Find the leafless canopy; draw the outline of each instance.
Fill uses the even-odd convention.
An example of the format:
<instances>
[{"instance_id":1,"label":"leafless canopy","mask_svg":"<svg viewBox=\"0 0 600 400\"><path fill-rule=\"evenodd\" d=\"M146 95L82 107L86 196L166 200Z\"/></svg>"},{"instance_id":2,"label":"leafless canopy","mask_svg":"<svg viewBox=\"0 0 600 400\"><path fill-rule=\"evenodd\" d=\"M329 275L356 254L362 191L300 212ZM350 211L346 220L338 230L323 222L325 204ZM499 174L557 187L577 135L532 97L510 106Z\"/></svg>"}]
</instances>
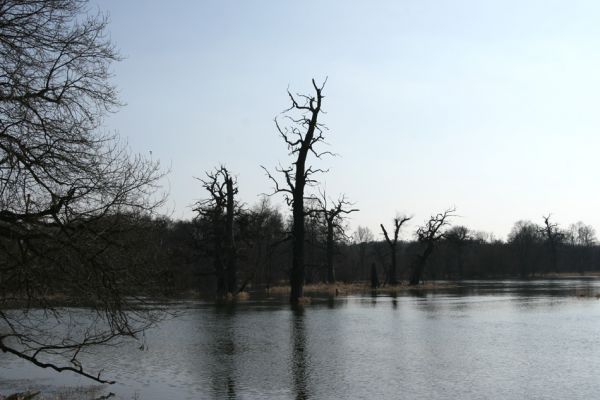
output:
<instances>
[{"instance_id":1,"label":"leafless canopy","mask_svg":"<svg viewBox=\"0 0 600 400\"><path fill-rule=\"evenodd\" d=\"M315 197L316 208L312 211L319 214L324 218L326 227L330 227L339 237L348 238L345 232L344 221L344 217L354 212L361 211L358 209L353 207L355 203L349 201L344 194L341 195L335 200L328 198L325 191L319 191L320 197Z\"/></svg>"},{"instance_id":2,"label":"leafless canopy","mask_svg":"<svg viewBox=\"0 0 600 400\"><path fill-rule=\"evenodd\" d=\"M313 78L312 83L316 96L310 96L302 94L293 94L288 90L288 96L291 102L290 106L282 112L280 118L275 118L275 123L278 133L287 146L290 155L296 159L289 167L277 166L276 171L282 174L285 181L283 185L263 166L261 166L274 185L274 194L283 192L288 206L292 205L294 192L297 188L299 182L302 189L305 185L313 185L318 182L311 177L317 173L327 172L327 170L304 165L308 153L313 154L317 159L325 155L335 155L329 151L316 151L316 144L325 143L324 133L329 129L323 124L318 121L318 114L323 113L322 102L325 97L322 93L326 83L327 79L319 87ZM302 168L301 176L298 176L299 161ZM286 126L281 124L281 118L287 122Z\"/></svg>"},{"instance_id":3,"label":"leafless canopy","mask_svg":"<svg viewBox=\"0 0 600 400\"><path fill-rule=\"evenodd\" d=\"M165 199L156 192L162 173L157 162L131 154L115 135L102 133L99 128L105 115L119 106L115 89L110 82L110 64L120 58L106 35L107 18L102 15L87 15L87 2L80 0L2 0L0 7L0 350L11 353L42 367L73 371L104 383L100 376L85 373L77 358L82 348L89 345L107 343L119 336L134 336L147 321L147 314L128 311L126 292L141 290L145 287L138 273L144 263L139 259L125 257L124 247L134 242L129 231L146 223ZM59 297L79 304L84 301L96 309L98 315L86 324L66 330L62 322L70 318L69 311L59 311L49 299ZM44 355L66 354L67 366L61 365L55 357L44 362ZM42 311L28 312L31 307ZM57 322L53 328L50 316Z\"/></svg>"},{"instance_id":4,"label":"leafless canopy","mask_svg":"<svg viewBox=\"0 0 600 400\"><path fill-rule=\"evenodd\" d=\"M221 166L205 173L206 177L204 178L195 178L202 183L202 187L208 192L209 197L196 202L192 210L196 212L200 215L206 217L216 213L221 214L225 214L227 206L227 182L231 179L233 183L233 194L237 196L238 192L237 181L235 177L229 173L228 169L222 165Z\"/></svg>"},{"instance_id":5,"label":"leafless canopy","mask_svg":"<svg viewBox=\"0 0 600 400\"><path fill-rule=\"evenodd\" d=\"M445 237L445 232L442 228L449 225L449 219L456 215L453 213L457 210L454 208L450 208L443 212L431 216L429 220L426 221L424 225L419 227L416 232L417 238L420 242L434 242L439 240Z\"/></svg>"},{"instance_id":6,"label":"leafless canopy","mask_svg":"<svg viewBox=\"0 0 600 400\"><path fill-rule=\"evenodd\" d=\"M404 216L398 216L393 219L394 227L394 232L393 241L390 237L386 229L383 224L380 224L383 233L386 241L391 247L395 246L398 241L399 232L404 223L405 223L412 219L412 217Z\"/></svg>"},{"instance_id":7,"label":"leafless canopy","mask_svg":"<svg viewBox=\"0 0 600 400\"><path fill-rule=\"evenodd\" d=\"M541 230L541 232L549 243L554 246L556 244L560 242L565 238L565 234L559 227L558 223L552 222L551 221L552 214L548 214L547 216L542 216L544 222L544 226Z\"/></svg>"}]
</instances>

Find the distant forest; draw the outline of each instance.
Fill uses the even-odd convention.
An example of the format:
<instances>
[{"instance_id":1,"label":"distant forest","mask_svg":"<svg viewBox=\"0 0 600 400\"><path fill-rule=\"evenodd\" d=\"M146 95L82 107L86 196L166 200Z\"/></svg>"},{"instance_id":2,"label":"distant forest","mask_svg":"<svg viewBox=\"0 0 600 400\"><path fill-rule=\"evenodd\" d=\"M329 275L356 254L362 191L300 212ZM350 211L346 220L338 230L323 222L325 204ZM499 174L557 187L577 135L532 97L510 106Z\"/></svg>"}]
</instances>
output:
<instances>
[{"instance_id":1,"label":"distant forest","mask_svg":"<svg viewBox=\"0 0 600 400\"><path fill-rule=\"evenodd\" d=\"M449 280L503 278L531 278L563 273L576 274L600 270L600 248L597 244L594 230L591 226L578 222L562 229L547 216L540 225L530 221L519 221L515 223L506 241L496 239L492 234L471 230L464 226L451 226L446 229L426 263L423 273L423 280ZM146 247L158 250L153 258L164 272L164 287L175 290L200 289L207 294L212 294L217 286L219 263L223 263L221 244L226 242L210 214L203 213L192 220L178 221L163 219L148 221L152 229L144 229ZM289 235L292 218L287 218L264 197L258 204L237 210L234 221L237 261L237 279L242 290L250 288L266 288L276 285L287 285L292 259L292 250ZM373 232L368 228L360 226L350 235L341 227L335 230L333 256L335 280L345 282L371 281L372 266L375 266L380 285L388 285L391 279L392 249L381 231ZM328 281L328 231L324 213L309 214L305 222L305 280L307 284ZM415 233L415 240L399 240L395 249L397 260L397 279L408 283L416 260L423 254L425 244L419 241Z\"/></svg>"}]
</instances>

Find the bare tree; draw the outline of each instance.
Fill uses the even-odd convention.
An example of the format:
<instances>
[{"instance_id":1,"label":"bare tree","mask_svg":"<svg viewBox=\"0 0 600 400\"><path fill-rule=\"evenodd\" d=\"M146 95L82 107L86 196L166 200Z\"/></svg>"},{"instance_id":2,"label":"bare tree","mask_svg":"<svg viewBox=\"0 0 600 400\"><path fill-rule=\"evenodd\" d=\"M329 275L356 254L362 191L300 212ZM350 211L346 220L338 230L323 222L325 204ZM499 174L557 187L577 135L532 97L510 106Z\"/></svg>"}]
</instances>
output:
<instances>
[{"instance_id":1,"label":"bare tree","mask_svg":"<svg viewBox=\"0 0 600 400\"><path fill-rule=\"evenodd\" d=\"M327 270L327 283L335 283L334 254L336 237L346 238L344 223L345 216L351 213L359 211L358 209L352 208L353 204L346 199L343 194L335 201L327 198L325 191L321 191L317 203L318 208L315 211L321 215L325 224L326 234L326 248Z\"/></svg>"},{"instance_id":2,"label":"bare tree","mask_svg":"<svg viewBox=\"0 0 600 400\"><path fill-rule=\"evenodd\" d=\"M119 106L115 88L110 83L110 63L120 58L106 35L107 19L101 15L87 15L86 0L39 1L35 0L4 0L0 5L0 349L42 367L62 371L69 370L100 382L108 382L99 375L86 372L77 357L86 346L112 343L120 337L134 336L153 319L139 307L131 309L132 301L155 289L151 282L152 263L140 249L153 246L150 242L142 243L145 228L164 199L156 193L162 173L157 162L131 154L116 136L100 133L99 128L105 115ZM79 313L67 308L59 308L55 299L59 296L72 304L85 304L93 308L98 317L78 318ZM64 363L57 356L64 355Z\"/></svg>"},{"instance_id":3,"label":"bare tree","mask_svg":"<svg viewBox=\"0 0 600 400\"><path fill-rule=\"evenodd\" d=\"M397 247L399 232L403 224L410 220L413 217L401 216L403 217L398 216L393 219L394 227L394 235L392 240L389 235L383 224L380 224L383 233L386 241L390 248L391 256L391 265L388 271L388 275L387 280L390 285L398 285L397 274Z\"/></svg>"},{"instance_id":4,"label":"bare tree","mask_svg":"<svg viewBox=\"0 0 600 400\"><path fill-rule=\"evenodd\" d=\"M595 231L591 225L587 225L581 221L570 225L567 233L567 237L572 249L578 248L574 261L574 262L579 273L583 273L586 269L590 267L592 252L592 248L597 242Z\"/></svg>"},{"instance_id":5,"label":"bare tree","mask_svg":"<svg viewBox=\"0 0 600 400\"><path fill-rule=\"evenodd\" d=\"M199 217L206 219L209 225L209 240L211 244L211 251L214 263L214 272L217 278L217 295L221 297L229 293L237 294L237 250L235 240L234 220L239 213L239 206L235 200L235 196L238 192L237 183L226 167L221 166L213 171L206 172L206 178L198 179L209 194L208 198L197 202L193 210L197 212Z\"/></svg>"},{"instance_id":6,"label":"bare tree","mask_svg":"<svg viewBox=\"0 0 600 400\"><path fill-rule=\"evenodd\" d=\"M596 235L595 230L591 225L587 225L581 221L578 222L569 226L568 235L569 241L574 245L581 246L590 247L597 243Z\"/></svg>"},{"instance_id":7,"label":"bare tree","mask_svg":"<svg viewBox=\"0 0 600 400\"><path fill-rule=\"evenodd\" d=\"M544 226L541 232L545 239L546 243L550 251L552 271L558 272L558 248L565 238L565 234L561 231L557 223L550 222L551 214L546 215L548 216L543 216L544 222Z\"/></svg>"},{"instance_id":8,"label":"bare tree","mask_svg":"<svg viewBox=\"0 0 600 400\"><path fill-rule=\"evenodd\" d=\"M286 183L280 187L278 180L263 167L268 176L274 184L274 193L284 193L287 203L292 209L293 220L291 236L292 240L292 267L290 273L290 284L291 288L290 299L291 303L297 303L303 295L303 288L305 277L304 252L304 240L305 232L304 221L307 213L304 206L306 186L316 183L312 176L316 173L325 171L307 165L307 156L312 153L317 159L331 152L316 152L316 145L324 141L324 133L325 127L317 121L322 110L322 102L324 97L322 93L326 81L319 87L313 78L312 83L315 95L295 95L287 91L292 105L283 112L290 125L283 128L275 118L275 124L280 135L286 144L290 153L295 159L291 166L277 168L277 172L282 173Z\"/></svg>"},{"instance_id":9,"label":"bare tree","mask_svg":"<svg viewBox=\"0 0 600 400\"><path fill-rule=\"evenodd\" d=\"M441 213L430 217L430 219L422 226L418 228L416 233L418 242L424 245L422 253L417 255L413 267L409 285L418 285L422 280L424 269L428 260L434 249L435 243L444 238L445 234L443 228L449 224L448 219L454 215L455 209L451 208Z\"/></svg>"}]
</instances>

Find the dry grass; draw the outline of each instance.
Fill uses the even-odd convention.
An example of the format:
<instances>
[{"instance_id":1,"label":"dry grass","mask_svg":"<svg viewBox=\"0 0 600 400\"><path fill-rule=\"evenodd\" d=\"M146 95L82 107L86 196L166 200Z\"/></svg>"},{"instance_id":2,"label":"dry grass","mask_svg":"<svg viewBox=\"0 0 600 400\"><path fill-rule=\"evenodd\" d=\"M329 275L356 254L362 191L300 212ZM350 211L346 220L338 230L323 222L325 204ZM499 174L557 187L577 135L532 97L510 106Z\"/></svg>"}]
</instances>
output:
<instances>
[{"instance_id":1,"label":"dry grass","mask_svg":"<svg viewBox=\"0 0 600 400\"><path fill-rule=\"evenodd\" d=\"M239 293L235 296L235 299L240 300L247 300L251 297L250 296L249 292L244 291Z\"/></svg>"},{"instance_id":2,"label":"dry grass","mask_svg":"<svg viewBox=\"0 0 600 400\"><path fill-rule=\"evenodd\" d=\"M546 278L584 278L588 277L591 278L595 278L600 277L600 271L587 271L582 273L568 272L551 273L541 274L535 277Z\"/></svg>"},{"instance_id":3,"label":"dry grass","mask_svg":"<svg viewBox=\"0 0 600 400\"><path fill-rule=\"evenodd\" d=\"M0 400L94 400L114 398L114 394L105 392L103 387L99 386L91 386L89 387L65 387L51 394L43 394L36 390L32 390L21 393L16 393L4 396L0 394Z\"/></svg>"},{"instance_id":4,"label":"dry grass","mask_svg":"<svg viewBox=\"0 0 600 400\"><path fill-rule=\"evenodd\" d=\"M222 297L217 297L216 300L219 303L234 303L238 301L244 301L249 299L250 297L250 293L245 291L244 292L240 292L234 295L232 293L228 293Z\"/></svg>"},{"instance_id":5,"label":"dry grass","mask_svg":"<svg viewBox=\"0 0 600 400\"><path fill-rule=\"evenodd\" d=\"M304 293L309 294L345 295L375 292L380 293L396 293L401 291L428 290L442 289L456 287L456 284L444 282L443 283L429 282L420 285L412 286L405 284L391 286L389 285L375 289L372 289L369 284L360 282L356 283L341 283L329 284L323 283L309 284L304 286ZM267 293L273 295L290 293L290 286L283 284L282 285L274 286L267 290Z\"/></svg>"},{"instance_id":6,"label":"dry grass","mask_svg":"<svg viewBox=\"0 0 600 400\"><path fill-rule=\"evenodd\" d=\"M588 290L576 290L575 295L578 298L594 298L600 300L600 293L593 293L593 294Z\"/></svg>"}]
</instances>

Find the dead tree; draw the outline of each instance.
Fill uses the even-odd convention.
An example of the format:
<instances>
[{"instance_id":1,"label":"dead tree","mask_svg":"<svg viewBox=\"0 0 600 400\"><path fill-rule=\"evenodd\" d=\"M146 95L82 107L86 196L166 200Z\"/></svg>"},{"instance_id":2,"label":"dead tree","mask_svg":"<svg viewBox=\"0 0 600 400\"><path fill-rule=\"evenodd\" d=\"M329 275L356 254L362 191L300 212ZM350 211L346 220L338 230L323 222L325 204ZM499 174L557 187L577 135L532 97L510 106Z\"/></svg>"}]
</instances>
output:
<instances>
[{"instance_id":1,"label":"dead tree","mask_svg":"<svg viewBox=\"0 0 600 400\"><path fill-rule=\"evenodd\" d=\"M237 183L226 167L222 166L206 174L206 178L198 179L211 197L197 202L193 210L198 213L198 217L203 218L207 221L210 227L209 239L214 265L214 272L217 279L217 296L222 297L229 293L236 294L237 288L237 250L235 240L235 231L234 227L235 217L239 212L239 208L235 200L235 196L238 192Z\"/></svg>"},{"instance_id":2,"label":"dead tree","mask_svg":"<svg viewBox=\"0 0 600 400\"><path fill-rule=\"evenodd\" d=\"M418 285L422 280L424 269L428 259L432 253L436 242L445 237L445 233L442 228L449 225L448 219L453 216L456 209L452 208L433 216L425 223L425 225L418 228L416 233L418 242L424 245L423 252L417 255L414 262L409 285Z\"/></svg>"},{"instance_id":3,"label":"dead tree","mask_svg":"<svg viewBox=\"0 0 600 400\"><path fill-rule=\"evenodd\" d=\"M350 208L353 204L347 200L343 194L336 201L328 200L324 190L317 199L317 208L315 212L321 215L326 232L326 250L327 272L327 283L335 283L334 254L336 237L340 237L345 238L346 236L344 229L344 220L345 216L353 212L359 211L358 209Z\"/></svg>"},{"instance_id":4,"label":"dead tree","mask_svg":"<svg viewBox=\"0 0 600 400\"><path fill-rule=\"evenodd\" d=\"M548 214L548 216L543 216L544 222L544 226L541 230L541 232L550 251L551 261L551 267L554 272L558 272L558 248L560 244L564 239L565 235L560 230L557 223L550 222L551 214Z\"/></svg>"},{"instance_id":5,"label":"dead tree","mask_svg":"<svg viewBox=\"0 0 600 400\"><path fill-rule=\"evenodd\" d=\"M313 78L312 83L315 92L312 96L288 93L292 105L283 112L289 124L288 126L282 127L276 117L275 122L278 132L286 144L291 156L295 156L295 160L290 167L279 167L275 170L283 175L285 182L281 187L278 181L264 166L263 168L274 185L274 193L284 193L287 204L292 208L293 219L291 235L292 245L292 267L290 273L290 299L291 303L297 303L303 295L303 287L305 278L304 249L305 230L304 221L307 214L304 206L306 186L317 182L312 178L315 173L326 172L306 164L308 155L312 153L316 159L331 152L317 152L315 146L319 143L324 141L324 132L326 128L317 121L322 110L322 102L324 97L322 93L326 81L319 87Z\"/></svg>"},{"instance_id":6,"label":"dead tree","mask_svg":"<svg viewBox=\"0 0 600 400\"><path fill-rule=\"evenodd\" d=\"M394 225L394 236L392 241L389 235L383 224L380 224L383 233L386 241L390 248L391 256L391 265L388 271L388 275L387 280L390 285L398 285L397 274L397 248L398 238L399 232L403 224L410 220L413 217L408 217L404 216L402 217L396 216L393 221Z\"/></svg>"}]
</instances>

